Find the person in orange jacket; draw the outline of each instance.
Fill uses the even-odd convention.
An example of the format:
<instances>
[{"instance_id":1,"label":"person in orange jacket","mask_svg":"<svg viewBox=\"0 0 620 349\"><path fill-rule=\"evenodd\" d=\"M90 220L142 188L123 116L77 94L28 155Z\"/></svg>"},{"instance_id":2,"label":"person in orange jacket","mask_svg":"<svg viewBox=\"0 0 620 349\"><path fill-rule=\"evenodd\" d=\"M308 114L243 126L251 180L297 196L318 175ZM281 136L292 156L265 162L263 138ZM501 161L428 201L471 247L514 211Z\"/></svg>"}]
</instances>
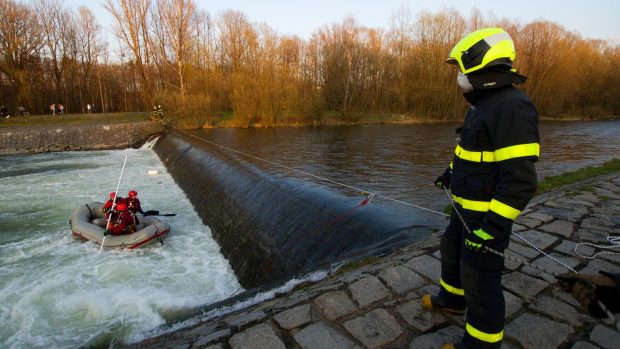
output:
<instances>
[{"instance_id":1,"label":"person in orange jacket","mask_svg":"<svg viewBox=\"0 0 620 349\"><path fill-rule=\"evenodd\" d=\"M109 200L106 202L102 208L102 212L106 214L106 218L108 217L107 216L110 212L111 211L114 204L115 197L116 199L115 205L125 202L125 199L121 197L117 197L115 192L110 192L109 196ZM115 209L116 211L116 206Z\"/></svg>"},{"instance_id":2,"label":"person in orange jacket","mask_svg":"<svg viewBox=\"0 0 620 349\"><path fill-rule=\"evenodd\" d=\"M116 210L112 212L111 218L104 235L112 234L114 235L131 234L137 230L136 224L134 223L134 219L132 214L128 211L126 203L123 202L116 205Z\"/></svg>"}]
</instances>

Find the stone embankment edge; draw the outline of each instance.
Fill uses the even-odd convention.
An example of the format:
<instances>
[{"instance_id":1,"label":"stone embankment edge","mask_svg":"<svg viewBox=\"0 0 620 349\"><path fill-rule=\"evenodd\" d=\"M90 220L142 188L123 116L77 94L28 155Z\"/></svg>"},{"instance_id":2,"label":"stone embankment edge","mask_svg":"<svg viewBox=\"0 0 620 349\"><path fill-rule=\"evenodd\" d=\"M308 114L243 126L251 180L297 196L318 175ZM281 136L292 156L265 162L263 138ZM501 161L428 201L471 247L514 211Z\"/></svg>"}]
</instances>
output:
<instances>
[{"instance_id":1,"label":"stone embankment edge","mask_svg":"<svg viewBox=\"0 0 620 349\"><path fill-rule=\"evenodd\" d=\"M444 343L461 339L464 317L422 310L419 299L423 293L438 291L437 281L440 275L439 235L433 234L429 239L357 267L337 272L318 281L301 284L289 292L277 293L257 304L242 308L234 307L261 292L253 290L203 309L203 314L222 314L199 318L192 324L130 346L134 348L321 348L438 348ZM615 348L620 341L620 332L609 322L589 316L571 296L559 288L552 274L567 271L514 236L506 253L549 270L547 274L530 266L507 260L503 284L506 301L506 327L503 348L514 349L537 348ZM607 255L590 260L577 256L573 250L577 242L600 243L608 234L620 231L620 171L580 182L537 196L518 219L513 230L549 254L581 272L594 274L600 270L620 271L620 255ZM580 252L592 253L594 249L587 247Z\"/></svg>"},{"instance_id":2,"label":"stone embankment edge","mask_svg":"<svg viewBox=\"0 0 620 349\"><path fill-rule=\"evenodd\" d=\"M24 126L0 128L0 155L36 153L83 150L95 150L137 148L153 137L163 135L166 131L164 125L159 122L151 121L142 121L142 122L85 124L75 125Z\"/></svg>"}]
</instances>

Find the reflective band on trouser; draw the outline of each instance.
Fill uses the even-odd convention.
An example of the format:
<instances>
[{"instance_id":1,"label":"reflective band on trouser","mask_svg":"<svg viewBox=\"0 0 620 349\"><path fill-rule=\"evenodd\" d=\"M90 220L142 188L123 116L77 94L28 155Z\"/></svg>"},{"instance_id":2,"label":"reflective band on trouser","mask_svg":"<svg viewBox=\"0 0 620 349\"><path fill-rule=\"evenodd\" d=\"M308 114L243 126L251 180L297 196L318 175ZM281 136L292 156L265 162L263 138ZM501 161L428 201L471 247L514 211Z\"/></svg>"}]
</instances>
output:
<instances>
[{"instance_id":1,"label":"reflective band on trouser","mask_svg":"<svg viewBox=\"0 0 620 349\"><path fill-rule=\"evenodd\" d=\"M491 202L483 201L477 201L465 199L461 197L455 196L457 195L452 195L453 200L457 203L461 205L463 208L468 210L481 212L485 212L489 211L490 206Z\"/></svg>"},{"instance_id":2,"label":"reflective band on trouser","mask_svg":"<svg viewBox=\"0 0 620 349\"><path fill-rule=\"evenodd\" d=\"M468 334L477 339L486 342L490 343L494 343L502 340L504 331L502 330L501 332L492 334L483 332L475 328L468 323L466 325L466 330Z\"/></svg>"},{"instance_id":3,"label":"reflective band on trouser","mask_svg":"<svg viewBox=\"0 0 620 349\"><path fill-rule=\"evenodd\" d=\"M511 220L514 220L521 212L522 211L516 209L497 200L493 199L490 204L490 205L489 209L494 212L501 216Z\"/></svg>"},{"instance_id":4,"label":"reflective band on trouser","mask_svg":"<svg viewBox=\"0 0 620 349\"><path fill-rule=\"evenodd\" d=\"M443 288L447 291L451 293L456 295L463 296L464 294L464 290L452 286L448 284L442 279L440 279L440 283Z\"/></svg>"},{"instance_id":5,"label":"reflective band on trouser","mask_svg":"<svg viewBox=\"0 0 620 349\"><path fill-rule=\"evenodd\" d=\"M461 159L473 162L495 162L495 152L484 151L480 152L481 151L470 151L463 148L458 144L455 149L455 155Z\"/></svg>"},{"instance_id":6,"label":"reflective band on trouser","mask_svg":"<svg viewBox=\"0 0 620 349\"><path fill-rule=\"evenodd\" d=\"M502 161L514 158L523 157L534 156L539 157L540 151L540 147L539 143L531 143L527 144L523 144L515 145L495 150L494 155L496 161Z\"/></svg>"}]
</instances>

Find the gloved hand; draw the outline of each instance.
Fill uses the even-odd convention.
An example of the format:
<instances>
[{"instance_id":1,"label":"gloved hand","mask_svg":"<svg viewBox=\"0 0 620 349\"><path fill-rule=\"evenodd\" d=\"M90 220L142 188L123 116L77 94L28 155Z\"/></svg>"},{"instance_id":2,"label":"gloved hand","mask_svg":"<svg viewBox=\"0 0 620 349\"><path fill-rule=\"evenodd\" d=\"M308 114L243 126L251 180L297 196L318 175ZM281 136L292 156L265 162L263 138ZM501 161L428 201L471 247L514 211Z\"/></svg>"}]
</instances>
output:
<instances>
[{"instance_id":1,"label":"gloved hand","mask_svg":"<svg viewBox=\"0 0 620 349\"><path fill-rule=\"evenodd\" d=\"M110 232L107 230L105 230L103 234L105 236L110 235Z\"/></svg>"},{"instance_id":2,"label":"gloved hand","mask_svg":"<svg viewBox=\"0 0 620 349\"><path fill-rule=\"evenodd\" d=\"M476 252L485 252L485 247L493 241L494 237L481 229L477 229L470 234L466 237L464 242L466 247Z\"/></svg>"},{"instance_id":3,"label":"gloved hand","mask_svg":"<svg viewBox=\"0 0 620 349\"><path fill-rule=\"evenodd\" d=\"M612 275L607 273L599 272L604 275L572 273L564 273L557 276L560 286L567 291L591 314L598 317L605 317L605 313L601 308L597 302L600 301L612 312L616 312L620 311L620 302L616 288L615 282Z\"/></svg>"},{"instance_id":4,"label":"gloved hand","mask_svg":"<svg viewBox=\"0 0 620 349\"><path fill-rule=\"evenodd\" d=\"M436 179L434 183L436 187L440 188L441 189L447 189L450 187L451 171L450 169L447 169L443 174Z\"/></svg>"}]
</instances>

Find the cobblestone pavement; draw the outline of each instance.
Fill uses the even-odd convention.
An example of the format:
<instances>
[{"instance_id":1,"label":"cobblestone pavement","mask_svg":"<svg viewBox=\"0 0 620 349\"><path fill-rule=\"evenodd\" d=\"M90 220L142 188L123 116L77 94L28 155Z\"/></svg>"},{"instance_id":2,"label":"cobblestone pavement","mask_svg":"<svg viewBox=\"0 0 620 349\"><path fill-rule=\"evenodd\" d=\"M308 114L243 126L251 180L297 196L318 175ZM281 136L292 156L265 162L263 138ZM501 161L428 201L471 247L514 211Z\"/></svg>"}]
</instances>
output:
<instances>
[{"instance_id":1,"label":"cobblestone pavement","mask_svg":"<svg viewBox=\"0 0 620 349\"><path fill-rule=\"evenodd\" d=\"M133 345L137 348L230 348L234 349L257 348L409 348L413 349L440 348L443 343L461 340L465 318L440 312L429 312L420 307L421 294L438 291L440 265L437 235L422 243L410 246L388 256L369 259L355 267L349 266L317 282L310 282L300 285L293 290L244 309L238 310L180 330ZM591 260L577 256L573 250L577 242L604 243L608 234L620 232L620 172L575 184L535 198L517 220L510 246L506 254L546 269L548 273L507 259L503 280L507 318L503 348L533 348L540 349L567 348L580 349L601 348L620 349L620 334L610 321L590 317L570 295L560 289L551 273L565 272L566 268L552 261L520 239L517 234L572 268L587 273L596 273L600 270L620 271L620 255L604 255ZM595 251L592 247L580 246L579 252L591 255Z\"/></svg>"}]
</instances>

